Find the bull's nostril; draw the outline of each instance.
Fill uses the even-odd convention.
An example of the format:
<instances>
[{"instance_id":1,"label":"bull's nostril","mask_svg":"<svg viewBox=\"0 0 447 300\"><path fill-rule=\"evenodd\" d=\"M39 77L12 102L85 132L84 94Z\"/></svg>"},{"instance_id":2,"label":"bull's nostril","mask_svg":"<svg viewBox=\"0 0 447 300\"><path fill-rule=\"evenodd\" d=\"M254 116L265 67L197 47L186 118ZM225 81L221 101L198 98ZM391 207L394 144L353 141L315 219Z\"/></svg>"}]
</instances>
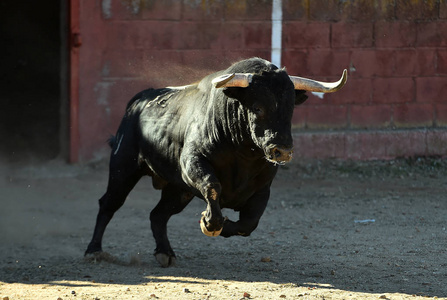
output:
<instances>
[{"instance_id":1,"label":"bull's nostril","mask_svg":"<svg viewBox=\"0 0 447 300\"><path fill-rule=\"evenodd\" d=\"M273 162L280 163L284 163L290 161L292 158L292 149L290 148L272 147L269 151L267 155L266 154L267 159Z\"/></svg>"},{"instance_id":2,"label":"bull's nostril","mask_svg":"<svg viewBox=\"0 0 447 300\"><path fill-rule=\"evenodd\" d=\"M276 149L274 151L274 155L277 159L278 158L282 156L282 152L280 150Z\"/></svg>"}]
</instances>

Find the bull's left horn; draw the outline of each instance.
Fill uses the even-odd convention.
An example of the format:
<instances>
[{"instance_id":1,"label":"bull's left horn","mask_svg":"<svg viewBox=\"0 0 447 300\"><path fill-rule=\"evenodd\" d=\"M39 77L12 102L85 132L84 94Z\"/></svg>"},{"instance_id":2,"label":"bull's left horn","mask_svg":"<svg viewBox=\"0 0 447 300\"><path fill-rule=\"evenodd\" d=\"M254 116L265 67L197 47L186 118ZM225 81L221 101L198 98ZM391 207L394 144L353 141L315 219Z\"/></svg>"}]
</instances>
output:
<instances>
[{"instance_id":1,"label":"bull's left horn","mask_svg":"<svg viewBox=\"0 0 447 300\"><path fill-rule=\"evenodd\" d=\"M222 75L213 79L212 84L216 87L214 88L235 87L247 87L251 83L253 74L243 73L234 73L232 74L228 74Z\"/></svg>"},{"instance_id":2,"label":"bull's left horn","mask_svg":"<svg viewBox=\"0 0 447 300\"><path fill-rule=\"evenodd\" d=\"M313 92L317 92L328 93L335 92L339 90L343 87L347 80L347 72L346 68L343 72L342 76L339 81L335 82L321 82L305 78L294 76L289 76L294 84L296 90L303 90Z\"/></svg>"}]
</instances>

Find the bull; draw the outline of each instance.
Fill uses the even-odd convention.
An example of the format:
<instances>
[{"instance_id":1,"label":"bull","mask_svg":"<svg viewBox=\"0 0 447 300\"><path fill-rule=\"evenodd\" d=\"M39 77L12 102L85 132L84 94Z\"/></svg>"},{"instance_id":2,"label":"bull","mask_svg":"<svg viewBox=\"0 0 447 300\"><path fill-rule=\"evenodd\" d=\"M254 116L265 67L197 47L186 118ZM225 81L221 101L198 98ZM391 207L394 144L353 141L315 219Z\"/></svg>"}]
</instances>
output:
<instances>
[{"instance_id":1,"label":"bull","mask_svg":"<svg viewBox=\"0 0 447 300\"><path fill-rule=\"evenodd\" d=\"M151 229L156 243L155 258L163 268L175 264L176 256L167 237L167 223L171 216L181 212L194 197L202 198L207 205L200 220L201 231L208 236L249 236L256 228L269 200L271 185L279 166L292 160L293 141L291 131L291 123L294 106L303 103L307 98L305 91L329 93L339 90L347 80L346 69L338 82L327 83L289 75L284 69L280 69L268 61L257 57L237 62L227 69L207 76L198 83L181 87L171 87L144 90L133 97L128 104L123 118L116 135L110 142L112 148L109 169L108 188L99 201L99 210L92 239L84 255L96 255L102 252L102 238L106 227L116 211L123 205L127 196L142 176L151 175L153 187L161 190L161 199L150 214ZM223 217L221 208L228 208L239 212L239 221L234 221Z\"/></svg>"}]
</instances>

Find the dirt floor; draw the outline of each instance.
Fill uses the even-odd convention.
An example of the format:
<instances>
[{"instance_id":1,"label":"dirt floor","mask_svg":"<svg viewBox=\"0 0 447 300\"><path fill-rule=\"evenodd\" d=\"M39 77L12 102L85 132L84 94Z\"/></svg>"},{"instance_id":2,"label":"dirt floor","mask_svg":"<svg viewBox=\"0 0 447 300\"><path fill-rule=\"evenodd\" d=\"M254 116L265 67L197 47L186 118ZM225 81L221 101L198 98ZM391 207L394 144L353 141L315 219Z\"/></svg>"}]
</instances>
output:
<instances>
[{"instance_id":1,"label":"dirt floor","mask_svg":"<svg viewBox=\"0 0 447 300\"><path fill-rule=\"evenodd\" d=\"M178 257L176 267L164 269L158 266L152 254L155 244L149 227L148 214L158 201L159 192L152 189L149 179L142 180L109 225L104 238L104 249L114 257L107 262L84 261L83 255L92 233L97 211L97 201L105 190L107 174L106 162L80 166L70 166L58 161L27 166L4 164L0 172L0 299L257 299L439 299L447 297L447 161L439 159L413 159L385 162L358 163L333 161L294 163L282 167L275 181L270 202L257 230L249 237L213 238L202 235L198 222L206 204L196 199L180 214L173 217L169 224L169 237ZM225 215L235 219L235 212L225 211Z\"/></svg>"}]
</instances>

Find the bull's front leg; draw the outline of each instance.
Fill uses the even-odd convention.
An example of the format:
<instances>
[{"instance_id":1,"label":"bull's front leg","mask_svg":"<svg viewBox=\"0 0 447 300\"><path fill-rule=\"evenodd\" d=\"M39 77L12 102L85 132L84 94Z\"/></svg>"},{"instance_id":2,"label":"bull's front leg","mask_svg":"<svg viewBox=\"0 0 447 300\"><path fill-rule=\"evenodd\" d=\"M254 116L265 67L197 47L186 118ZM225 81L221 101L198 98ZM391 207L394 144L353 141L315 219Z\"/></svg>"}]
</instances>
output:
<instances>
[{"instance_id":1,"label":"bull's front leg","mask_svg":"<svg viewBox=\"0 0 447 300\"><path fill-rule=\"evenodd\" d=\"M207 206L206 210L202 212L202 217L200 221L200 226L203 233L208 236L217 236L221 233L223 226L224 220L222 216L219 200L221 192L221 188L220 184L212 184L207 186L206 186L202 194L207 202Z\"/></svg>"},{"instance_id":2,"label":"bull's front leg","mask_svg":"<svg viewBox=\"0 0 447 300\"><path fill-rule=\"evenodd\" d=\"M239 216L239 220L235 222L230 220L225 220L224 227L221 236L228 237L236 235L243 236L248 236L257 228L259 221L265 210L270 194L270 184L257 192L247 201L245 205L241 208Z\"/></svg>"},{"instance_id":3,"label":"bull's front leg","mask_svg":"<svg viewBox=\"0 0 447 300\"><path fill-rule=\"evenodd\" d=\"M200 192L207 204L206 210L202 213L202 217L200 221L200 226L203 233L208 236L219 236L222 230L224 222L219 202L221 194L221 185L214 172L213 168L205 158L199 155L195 155L191 153L183 153L181 157L181 163L183 180L190 186L194 188Z\"/></svg>"}]
</instances>

